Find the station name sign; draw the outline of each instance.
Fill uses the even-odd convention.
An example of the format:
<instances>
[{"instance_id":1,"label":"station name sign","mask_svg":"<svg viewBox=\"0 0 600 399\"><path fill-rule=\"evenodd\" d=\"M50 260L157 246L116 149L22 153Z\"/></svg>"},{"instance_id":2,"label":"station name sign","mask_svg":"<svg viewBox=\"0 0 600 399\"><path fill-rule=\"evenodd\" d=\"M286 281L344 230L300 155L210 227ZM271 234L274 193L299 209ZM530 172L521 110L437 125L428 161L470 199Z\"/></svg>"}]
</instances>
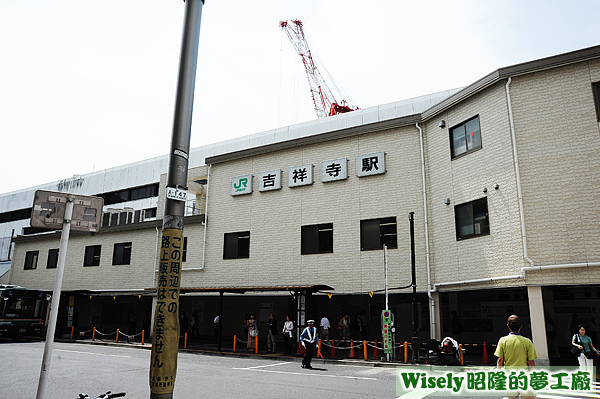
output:
<instances>
[{"instance_id":1,"label":"station name sign","mask_svg":"<svg viewBox=\"0 0 600 399\"><path fill-rule=\"evenodd\" d=\"M356 156L356 175L358 178L386 173L385 156L385 152L375 152ZM320 180L323 183L333 182L348 179L348 158L339 158L322 162L320 164L321 173ZM287 184L289 188L310 185L314 183L313 174L314 164L303 164L305 165L293 166L288 168ZM271 171L260 172L258 176L258 191L263 192L267 191L278 190L282 188L283 172L281 169L269 170ZM254 175L249 174L231 178L231 195L234 196L253 193L253 186L252 186Z\"/></svg>"}]
</instances>

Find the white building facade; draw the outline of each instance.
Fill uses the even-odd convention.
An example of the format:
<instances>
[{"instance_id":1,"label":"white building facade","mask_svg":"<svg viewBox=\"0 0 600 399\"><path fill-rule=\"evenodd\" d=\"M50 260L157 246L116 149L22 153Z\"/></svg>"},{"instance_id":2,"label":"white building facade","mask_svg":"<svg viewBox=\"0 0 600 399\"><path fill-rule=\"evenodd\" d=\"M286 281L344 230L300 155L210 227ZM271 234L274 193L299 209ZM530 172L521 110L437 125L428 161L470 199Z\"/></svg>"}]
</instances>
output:
<instances>
[{"instance_id":1,"label":"white building facade","mask_svg":"<svg viewBox=\"0 0 600 399\"><path fill-rule=\"evenodd\" d=\"M541 359L546 359L569 344L547 335L546 324L551 317L566 338L572 319L597 327L600 320L600 216L598 178L600 171L600 46L499 69L465 88L322 119L191 151L188 184L191 196L185 221L186 253L182 278L182 309L202 315L201 334L211 334L213 314L221 310L226 334L241 333L244 313L258 313L261 319L273 311L282 321L287 313L300 322L324 312L335 325L340 316L348 312L353 320L359 313L369 322L369 337L378 337L380 311L384 309L384 244L387 250L389 301L398 323L397 339L411 340L411 241L408 215L413 213L418 311L416 323L421 341L453 334L466 343L496 342L505 332L506 316L515 313L523 317ZM103 196L108 202L101 233L72 235L69 245L63 289L77 309L79 327L125 325L131 311L140 315L150 310L155 284L156 258L165 194L166 156L68 180L62 191ZM12 268L3 278L12 284L51 291L55 272L51 265L61 233L27 234L28 219L23 217L36 189L0 195L3 236L13 236ZM459 326L452 326L451 313L459 315ZM63 325L74 322L65 310ZM53 189L61 182L38 188Z\"/></svg>"}]
</instances>

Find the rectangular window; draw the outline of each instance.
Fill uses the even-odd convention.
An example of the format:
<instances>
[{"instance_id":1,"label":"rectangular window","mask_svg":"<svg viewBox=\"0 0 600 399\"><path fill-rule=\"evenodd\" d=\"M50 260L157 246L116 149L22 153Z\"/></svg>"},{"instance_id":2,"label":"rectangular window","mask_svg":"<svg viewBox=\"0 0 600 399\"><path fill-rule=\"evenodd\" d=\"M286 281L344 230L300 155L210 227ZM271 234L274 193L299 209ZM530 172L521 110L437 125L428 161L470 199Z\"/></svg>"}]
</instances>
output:
<instances>
[{"instance_id":1,"label":"rectangular window","mask_svg":"<svg viewBox=\"0 0 600 399\"><path fill-rule=\"evenodd\" d=\"M592 84L594 98L597 116L597 121L599 121L600 123L600 82L597 82Z\"/></svg>"},{"instance_id":2,"label":"rectangular window","mask_svg":"<svg viewBox=\"0 0 600 399\"><path fill-rule=\"evenodd\" d=\"M145 219L154 218L156 217L157 213L157 208L148 208L146 209L145 210Z\"/></svg>"},{"instance_id":3,"label":"rectangular window","mask_svg":"<svg viewBox=\"0 0 600 399\"><path fill-rule=\"evenodd\" d=\"M28 251L26 252L24 268L25 270L29 270L36 269L39 255L39 251Z\"/></svg>"},{"instance_id":4,"label":"rectangular window","mask_svg":"<svg viewBox=\"0 0 600 399\"><path fill-rule=\"evenodd\" d=\"M450 138L452 159L466 153L474 151L482 147L481 140L479 118L478 116L450 129Z\"/></svg>"},{"instance_id":5,"label":"rectangular window","mask_svg":"<svg viewBox=\"0 0 600 399\"><path fill-rule=\"evenodd\" d=\"M333 223L326 224L303 226L301 228L301 254L332 253L333 251Z\"/></svg>"},{"instance_id":6,"label":"rectangular window","mask_svg":"<svg viewBox=\"0 0 600 399\"><path fill-rule=\"evenodd\" d=\"M224 247L223 258L226 259L249 258L250 231L245 232L231 233L226 233L224 236Z\"/></svg>"},{"instance_id":7,"label":"rectangular window","mask_svg":"<svg viewBox=\"0 0 600 399\"><path fill-rule=\"evenodd\" d=\"M457 240L460 240L489 234L489 224L487 204L487 198L483 198L471 202L455 206L455 215Z\"/></svg>"},{"instance_id":8,"label":"rectangular window","mask_svg":"<svg viewBox=\"0 0 600 399\"><path fill-rule=\"evenodd\" d=\"M96 245L92 246L85 246L84 262L84 266L99 266L100 264L101 245Z\"/></svg>"},{"instance_id":9,"label":"rectangular window","mask_svg":"<svg viewBox=\"0 0 600 399\"><path fill-rule=\"evenodd\" d=\"M130 264L132 244L130 241L125 243L118 243L114 245L113 258L112 265L128 265Z\"/></svg>"},{"instance_id":10,"label":"rectangular window","mask_svg":"<svg viewBox=\"0 0 600 399\"><path fill-rule=\"evenodd\" d=\"M58 259L59 253L59 249L50 249L48 253L47 265L47 269L56 268L57 268Z\"/></svg>"},{"instance_id":11,"label":"rectangular window","mask_svg":"<svg viewBox=\"0 0 600 399\"><path fill-rule=\"evenodd\" d=\"M109 212L105 212L104 214L103 212L102 227L106 227L109 226L110 222L111 215Z\"/></svg>"},{"instance_id":12,"label":"rectangular window","mask_svg":"<svg viewBox=\"0 0 600 399\"><path fill-rule=\"evenodd\" d=\"M182 254L182 262L186 262L187 258L187 237L184 237L184 240Z\"/></svg>"},{"instance_id":13,"label":"rectangular window","mask_svg":"<svg viewBox=\"0 0 600 399\"><path fill-rule=\"evenodd\" d=\"M384 243L389 249L393 249L397 248L397 230L396 217L390 217L386 218L366 220L361 220L361 250L374 250L383 249Z\"/></svg>"}]
</instances>

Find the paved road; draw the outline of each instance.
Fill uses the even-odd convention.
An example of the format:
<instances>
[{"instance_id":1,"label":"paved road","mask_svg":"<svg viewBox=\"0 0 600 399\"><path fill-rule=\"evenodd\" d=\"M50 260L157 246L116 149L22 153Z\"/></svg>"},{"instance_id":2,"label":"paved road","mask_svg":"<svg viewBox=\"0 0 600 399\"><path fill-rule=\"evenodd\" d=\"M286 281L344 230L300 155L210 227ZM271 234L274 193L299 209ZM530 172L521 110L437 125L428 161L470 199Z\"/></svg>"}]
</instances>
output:
<instances>
[{"instance_id":1,"label":"paved road","mask_svg":"<svg viewBox=\"0 0 600 399\"><path fill-rule=\"evenodd\" d=\"M224 357L179 353L178 374L174 394L174 398L239 398L268 399L320 397L349 399L378 397L395 398L395 368L389 368L313 363L314 370L301 369L299 361L284 361L252 357ZM148 371L151 351L126 347L54 343L46 398L75 399L79 393L98 394L107 390L127 392L127 398L149 398ZM43 342L0 343L0 399L35 398L44 346Z\"/></svg>"},{"instance_id":2,"label":"paved road","mask_svg":"<svg viewBox=\"0 0 600 399\"><path fill-rule=\"evenodd\" d=\"M331 363L313 362L314 370L300 369L300 359L279 359L251 356L214 356L182 352L179 354L178 373L174 395L175 399L208 398L293 399L302 398L352 399L357 398L396 398L396 368L378 367ZM148 374L150 351L125 345L121 346L87 345L56 342L54 346L46 395L47 399L76 399L80 392L97 395L108 390L115 392L127 391L127 398L149 398ZM35 398L44 346L43 342L10 343L0 341L0 399ZM431 391L421 394L417 388L401 399L438 398L443 396L431 395ZM552 393L539 392L538 398L543 399L565 398L565 394L559 395ZM566 395L570 398L594 397L600 398L598 394L586 395Z\"/></svg>"}]
</instances>

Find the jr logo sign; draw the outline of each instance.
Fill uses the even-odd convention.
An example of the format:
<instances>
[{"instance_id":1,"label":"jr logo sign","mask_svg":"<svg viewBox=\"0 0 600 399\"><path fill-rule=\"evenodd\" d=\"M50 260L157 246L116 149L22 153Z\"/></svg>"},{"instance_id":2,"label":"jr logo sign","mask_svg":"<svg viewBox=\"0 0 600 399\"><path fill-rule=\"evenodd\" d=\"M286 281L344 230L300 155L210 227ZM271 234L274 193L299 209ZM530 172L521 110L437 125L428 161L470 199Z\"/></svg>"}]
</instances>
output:
<instances>
[{"instance_id":1,"label":"jr logo sign","mask_svg":"<svg viewBox=\"0 0 600 399\"><path fill-rule=\"evenodd\" d=\"M253 175L246 175L244 176L240 176L232 178L231 183L231 194L232 196L252 193L252 183Z\"/></svg>"},{"instance_id":2,"label":"jr logo sign","mask_svg":"<svg viewBox=\"0 0 600 399\"><path fill-rule=\"evenodd\" d=\"M243 178L239 180L237 184L234 184L234 188L236 189L236 192L243 191L245 191L247 187L248 180L245 178Z\"/></svg>"}]
</instances>

